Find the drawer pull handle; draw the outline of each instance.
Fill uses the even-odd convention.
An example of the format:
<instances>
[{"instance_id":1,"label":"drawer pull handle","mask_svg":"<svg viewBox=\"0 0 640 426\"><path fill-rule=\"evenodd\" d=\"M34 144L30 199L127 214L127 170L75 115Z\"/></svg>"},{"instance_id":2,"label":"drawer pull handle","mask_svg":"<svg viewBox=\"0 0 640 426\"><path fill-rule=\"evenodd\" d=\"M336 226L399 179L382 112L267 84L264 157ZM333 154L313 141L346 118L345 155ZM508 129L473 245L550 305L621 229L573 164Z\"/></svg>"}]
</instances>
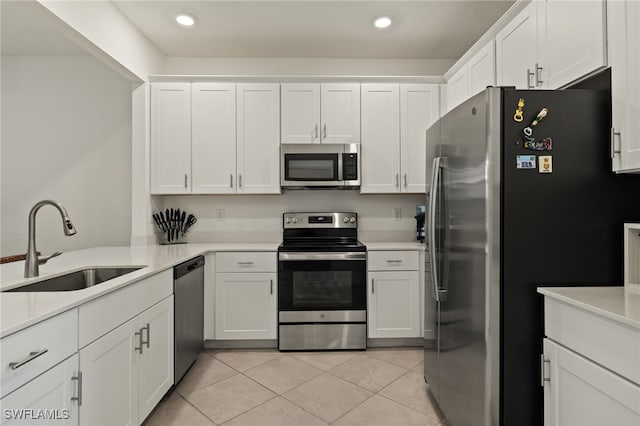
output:
<instances>
[{"instance_id":1,"label":"drawer pull handle","mask_svg":"<svg viewBox=\"0 0 640 426\"><path fill-rule=\"evenodd\" d=\"M254 262L248 261L244 262L238 262L237 261L238 265L245 266L250 266L254 264Z\"/></svg>"},{"instance_id":2,"label":"drawer pull handle","mask_svg":"<svg viewBox=\"0 0 640 426\"><path fill-rule=\"evenodd\" d=\"M371 280L372 285L371 283L372 287L371 288L372 291L371 291L373 295L375 292L375 285L373 277Z\"/></svg>"},{"instance_id":3,"label":"drawer pull handle","mask_svg":"<svg viewBox=\"0 0 640 426\"><path fill-rule=\"evenodd\" d=\"M13 362L9 363L9 366L11 370L15 370L28 363L48 352L48 349L44 349L40 351L38 351L30 352L29 356L23 360L18 362Z\"/></svg>"},{"instance_id":4,"label":"drawer pull handle","mask_svg":"<svg viewBox=\"0 0 640 426\"><path fill-rule=\"evenodd\" d=\"M385 262L390 263L402 263L402 260L388 260Z\"/></svg>"},{"instance_id":5,"label":"drawer pull handle","mask_svg":"<svg viewBox=\"0 0 640 426\"><path fill-rule=\"evenodd\" d=\"M270 282L270 294L273 295L273 279L271 279Z\"/></svg>"},{"instance_id":6,"label":"drawer pull handle","mask_svg":"<svg viewBox=\"0 0 640 426\"><path fill-rule=\"evenodd\" d=\"M82 406L82 372L78 372L78 376L72 376L71 379L73 381L77 381L77 396L71 398L71 401L77 401L78 406Z\"/></svg>"}]
</instances>

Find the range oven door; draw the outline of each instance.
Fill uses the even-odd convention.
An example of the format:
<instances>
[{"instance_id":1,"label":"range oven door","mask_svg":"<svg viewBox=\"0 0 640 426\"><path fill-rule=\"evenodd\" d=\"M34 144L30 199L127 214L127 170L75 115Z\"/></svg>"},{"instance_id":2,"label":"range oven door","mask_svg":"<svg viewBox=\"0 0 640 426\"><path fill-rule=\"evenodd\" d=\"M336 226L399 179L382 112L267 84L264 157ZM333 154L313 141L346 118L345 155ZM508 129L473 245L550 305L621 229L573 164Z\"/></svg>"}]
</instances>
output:
<instances>
[{"instance_id":1,"label":"range oven door","mask_svg":"<svg viewBox=\"0 0 640 426\"><path fill-rule=\"evenodd\" d=\"M366 252L315 252L311 253L297 252L279 252L278 292L279 310L281 314L286 311L366 311Z\"/></svg>"}]
</instances>

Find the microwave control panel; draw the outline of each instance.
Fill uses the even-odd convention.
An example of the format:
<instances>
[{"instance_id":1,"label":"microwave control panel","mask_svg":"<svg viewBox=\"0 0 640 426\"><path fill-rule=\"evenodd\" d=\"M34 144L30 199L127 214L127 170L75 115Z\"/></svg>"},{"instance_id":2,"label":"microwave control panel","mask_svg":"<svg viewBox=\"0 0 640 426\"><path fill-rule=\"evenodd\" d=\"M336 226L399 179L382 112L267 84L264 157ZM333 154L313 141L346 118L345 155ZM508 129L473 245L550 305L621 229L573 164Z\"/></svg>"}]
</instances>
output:
<instances>
[{"instance_id":1,"label":"microwave control panel","mask_svg":"<svg viewBox=\"0 0 640 426\"><path fill-rule=\"evenodd\" d=\"M342 179L346 181L354 180L358 180L358 153L344 153L342 158L343 162L343 174Z\"/></svg>"}]
</instances>

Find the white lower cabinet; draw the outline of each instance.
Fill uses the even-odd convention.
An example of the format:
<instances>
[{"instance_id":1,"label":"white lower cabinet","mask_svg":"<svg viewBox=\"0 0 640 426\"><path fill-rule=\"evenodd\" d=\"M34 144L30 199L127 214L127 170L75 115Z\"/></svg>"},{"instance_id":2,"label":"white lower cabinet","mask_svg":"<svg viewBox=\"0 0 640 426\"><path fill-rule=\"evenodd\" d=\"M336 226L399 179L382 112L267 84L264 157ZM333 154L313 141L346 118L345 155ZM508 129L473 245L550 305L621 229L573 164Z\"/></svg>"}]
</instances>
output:
<instances>
[{"instance_id":1,"label":"white lower cabinet","mask_svg":"<svg viewBox=\"0 0 640 426\"><path fill-rule=\"evenodd\" d=\"M277 261L275 252L221 252L216 254L215 275L215 339L220 340L248 340L277 339L277 277L276 273Z\"/></svg>"},{"instance_id":2,"label":"white lower cabinet","mask_svg":"<svg viewBox=\"0 0 640 426\"><path fill-rule=\"evenodd\" d=\"M368 307L367 311L368 333L368 338L400 338L421 337L420 287L418 265L418 252L392 251L371 251L367 254L369 258L368 287Z\"/></svg>"},{"instance_id":3,"label":"white lower cabinet","mask_svg":"<svg viewBox=\"0 0 640 426\"><path fill-rule=\"evenodd\" d=\"M80 370L82 374L83 401L80 410L80 424L103 425L138 425L142 422L173 384L173 296L169 296L89 345L80 351Z\"/></svg>"},{"instance_id":4,"label":"white lower cabinet","mask_svg":"<svg viewBox=\"0 0 640 426\"><path fill-rule=\"evenodd\" d=\"M215 319L216 333L216 339L222 340L229 339L273 339L277 337L276 328L277 296L276 298L277 285L275 273L216 273Z\"/></svg>"},{"instance_id":5,"label":"white lower cabinet","mask_svg":"<svg viewBox=\"0 0 640 426\"><path fill-rule=\"evenodd\" d=\"M79 389L78 376L78 355L76 354L69 358L34 379L0 400L0 406L2 410L2 425L78 425L78 394Z\"/></svg>"},{"instance_id":6,"label":"white lower cabinet","mask_svg":"<svg viewBox=\"0 0 640 426\"><path fill-rule=\"evenodd\" d=\"M544 385L544 426L568 425L593 426L607 425L614 426L636 426L640 424L640 387L594 362L548 339L544 339L543 381Z\"/></svg>"}]
</instances>

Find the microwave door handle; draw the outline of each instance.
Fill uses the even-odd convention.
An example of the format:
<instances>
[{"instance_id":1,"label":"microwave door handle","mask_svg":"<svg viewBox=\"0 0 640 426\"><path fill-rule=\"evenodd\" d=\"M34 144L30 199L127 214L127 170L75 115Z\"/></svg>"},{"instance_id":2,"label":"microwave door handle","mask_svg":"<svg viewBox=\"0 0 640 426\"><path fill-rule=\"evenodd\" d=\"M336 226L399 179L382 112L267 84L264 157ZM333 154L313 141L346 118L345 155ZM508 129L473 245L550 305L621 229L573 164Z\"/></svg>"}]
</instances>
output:
<instances>
[{"instance_id":1,"label":"microwave door handle","mask_svg":"<svg viewBox=\"0 0 640 426\"><path fill-rule=\"evenodd\" d=\"M338 169L337 172L337 179L340 184L343 180L343 156L340 152L336 155L338 156L337 161L338 159L337 164Z\"/></svg>"}]
</instances>

